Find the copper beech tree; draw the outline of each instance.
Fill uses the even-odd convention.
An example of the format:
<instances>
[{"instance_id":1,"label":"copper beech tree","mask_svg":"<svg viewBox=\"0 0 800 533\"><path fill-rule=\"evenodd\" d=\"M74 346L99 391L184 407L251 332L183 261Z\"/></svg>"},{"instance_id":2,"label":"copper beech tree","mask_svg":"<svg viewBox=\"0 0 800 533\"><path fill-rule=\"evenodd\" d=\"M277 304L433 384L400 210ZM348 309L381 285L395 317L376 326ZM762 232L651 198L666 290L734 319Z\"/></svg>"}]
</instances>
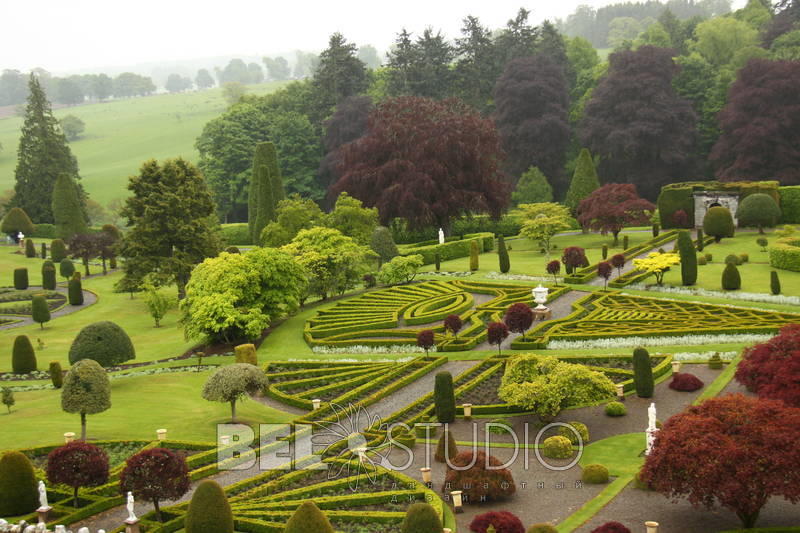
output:
<instances>
[{"instance_id":1,"label":"copper beech tree","mask_svg":"<svg viewBox=\"0 0 800 533\"><path fill-rule=\"evenodd\" d=\"M747 348L744 353L742 361L738 365L735 376L738 381L762 398L781 400L788 405L795 407L800 407L800 324L792 324L783 327L778 335L764 343Z\"/></svg>"},{"instance_id":2,"label":"copper beech tree","mask_svg":"<svg viewBox=\"0 0 800 533\"><path fill-rule=\"evenodd\" d=\"M761 510L772 496L781 496L795 505L800 499L800 448L796 445L800 438L800 409L787 406L779 401L753 398L738 394L730 394L723 397L712 398L669 419L658 433L651 454L647 456L641 478L655 490L673 499L686 498L694 505L710 509L721 506L734 512L746 529L754 526Z\"/></svg>"},{"instance_id":3,"label":"copper beech tree","mask_svg":"<svg viewBox=\"0 0 800 533\"><path fill-rule=\"evenodd\" d=\"M381 223L385 225L394 218L405 218L411 227L436 226L448 232L451 218L471 213L488 213L497 218L510 201L510 186L499 166L503 155L494 123L456 99L441 101L417 97L400 97L385 101L369 114L367 133L358 139L340 148L339 180L329 190L334 196L344 191L359 199L368 207L378 207Z\"/></svg>"},{"instance_id":4,"label":"copper beech tree","mask_svg":"<svg viewBox=\"0 0 800 533\"><path fill-rule=\"evenodd\" d=\"M639 197L634 184L617 184L611 183L602 186L581 202L578 208L578 221L582 227L589 228L604 235L611 233L614 238L613 246L617 246L619 233L627 226L649 224L649 216L656 208L652 203Z\"/></svg>"},{"instance_id":5,"label":"copper beech tree","mask_svg":"<svg viewBox=\"0 0 800 533\"><path fill-rule=\"evenodd\" d=\"M166 448L154 448L144 450L129 458L120 476L120 490L124 493L131 491L136 498L152 502L158 521L162 520L159 503L163 500L177 500L190 489L190 480L188 467L184 457Z\"/></svg>"},{"instance_id":6,"label":"copper beech tree","mask_svg":"<svg viewBox=\"0 0 800 533\"><path fill-rule=\"evenodd\" d=\"M54 449L48 454L46 470L47 479L52 484L62 484L73 488L73 501L75 508L79 506L78 492L81 487L94 487L107 483L109 476L109 461L108 456L102 448L82 441L74 441Z\"/></svg>"}]
</instances>

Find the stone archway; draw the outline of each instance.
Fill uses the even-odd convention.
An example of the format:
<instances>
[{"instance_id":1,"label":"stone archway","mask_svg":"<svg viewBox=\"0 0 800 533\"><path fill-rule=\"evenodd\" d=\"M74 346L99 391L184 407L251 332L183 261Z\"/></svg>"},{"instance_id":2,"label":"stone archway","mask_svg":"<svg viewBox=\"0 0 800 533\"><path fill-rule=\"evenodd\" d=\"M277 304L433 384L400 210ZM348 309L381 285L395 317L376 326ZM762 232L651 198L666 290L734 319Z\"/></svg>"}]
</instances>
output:
<instances>
[{"instance_id":1,"label":"stone archway","mask_svg":"<svg viewBox=\"0 0 800 533\"><path fill-rule=\"evenodd\" d=\"M739 197L738 193L702 191L694 193L694 203L695 227L702 227L703 220L708 209L717 206L725 207L730 210L734 220L734 224L738 227L738 221L736 215L738 209Z\"/></svg>"}]
</instances>

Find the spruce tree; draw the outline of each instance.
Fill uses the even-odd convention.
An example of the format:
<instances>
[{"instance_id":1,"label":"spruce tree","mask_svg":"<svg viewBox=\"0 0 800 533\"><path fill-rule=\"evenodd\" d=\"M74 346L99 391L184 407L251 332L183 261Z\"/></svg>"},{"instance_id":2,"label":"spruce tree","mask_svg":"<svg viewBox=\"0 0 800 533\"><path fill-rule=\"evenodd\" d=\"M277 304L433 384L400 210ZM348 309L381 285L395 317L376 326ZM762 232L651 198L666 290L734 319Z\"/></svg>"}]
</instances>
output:
<instances>
[{"instance_id":1,"label":"spruce tree","mask_svg":"<svg viewBox=\"0 0 800 533\"><path fill-rule=\"evenodd\" d=\"M678 235L677 244L679 252L681 269L682 285L689 286L696 284L698 274L697 267L697 254L691 237L688 231L680 231Z\"/></svg>"},{"instance_id":2,"label":"spruce tree","mask_svg":"<svg viewBox=\"0 0 800 533\"><path fill-rule=\"evenodd\" d=\"M588 149L583 148L579 154L574 173L565 200L565 204L571 211L574 214L582 200L589 196L592 192L600 187L599 179L590 153Z\"/></svg>"},{"instance_id":3,"label":"spruce tree","mask_svg":"<svg viewBox=\"0 0 800 533\"><path fill-rule=\"evenodd\" d=\"M529 168L520 178L512 195L512 201L515 205L533 203L544 203L553 201L553 189L545 176L536 166Z\"/></svg>"},{"instance_id":4,"label":"spruce tree","mask_svg":"<svg viewBox=\"0 0 800 533\"><path fill-rule=\"evenodd\" d=\"M498 236L498 245L499 267L501 273L508 273L510 269L510 261L508 251L505 242L504 236L502 234Z\"/></svg>"},{"instance_id":5,"label":"spruce tree","mask_svg":"<svg viewBox=\"0 0 800 533\"><path fill-rule=\"evenodd\" d=\"M29 95L17 153L18 160L15 172L15 194L11 204L22 208L36 223L54 223L51 201L54 186L59 175L63 173L79 178L77 161L72 154L58 121L53 115L50 105L36 75L31 74L29 82Z\"/></svg>"},{"instance_id":6,"label":"spruce tree","mask_svg":"<svg viewBox=\"0 0 800 533\"><path fill-rule=\"evenodd\" d=\"M81 203L81 196L77 185L68 174L62 173L57 178L53 190L51 207L55 224L56 237L67 241L77 234L83 234L87 232L87 226Z\"/></svg>"}]
</instances>

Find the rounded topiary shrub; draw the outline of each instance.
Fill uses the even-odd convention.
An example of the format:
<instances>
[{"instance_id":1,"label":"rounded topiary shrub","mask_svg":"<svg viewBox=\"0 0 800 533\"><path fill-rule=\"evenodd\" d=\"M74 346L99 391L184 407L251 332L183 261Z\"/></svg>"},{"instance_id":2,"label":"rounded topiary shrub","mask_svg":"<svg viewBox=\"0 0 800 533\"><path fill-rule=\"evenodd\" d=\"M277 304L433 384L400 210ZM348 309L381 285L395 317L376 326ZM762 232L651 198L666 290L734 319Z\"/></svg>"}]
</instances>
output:
<instances>
[{"instance_id":1,"label":"rounded topiary shrub","mask_svg":"<svg viewBox=\"0 0 800 533\"><path fill-rule=\"evenodd\" d=\"M7 451L0 456L0 517L13 517L31 513L39 507L38 490L38 484L34 472L33 466L28 458L20 452L14 451Z\"/></svg>"},{"instance_id":2,"label":"rounded topiary shrub","mask_svg":"<svg viewBox=\"0 0 800 533\"><path fill-rule=\"evenodd\" d=\"M710 357L708 361L708 368L717 370L723 368L723 362L719 354L720 353L716 353Z\"/></svg>"},{"instance_id":3,"label":"rounded topiary shrub","mask_svg":"<svg viewBox=\"0 0 800 533\"><path fill-rule=\"evenodd\" d=\"M541 450L542 456L555 459L566 459L571 457L574 453L572 446L572 444L568 438L561 436L553 436L544 440Z\"/></svg>"},{"instance_id":4,"label":"rounded topiary shrub","mask_svg":"<svg viewBox=\"0 0 800 533\"><path fill-rule=\"evenodd\" d=\"M59 272L60 276L68 280L75 272L75 266L71 259L66 258L59 261Z\"/></svg>"},{"instance_id":5,"label":"rounded topiary shrub","mask_svg":"<svg viewBox=\"0 0 800 533\"><path fill-rule=\"evenodd\" d=\"M776 202L770 195L763 193L755 193L744 198L740 203L737 209L737 216L739 227L754 227L763 232L763 227L774 227L780 219L781 215L781 210Z\"/></svg>"},{"instance_id":6,"label":"rounded topiary shrub","mask_svg":"<svg viewBox=\"0 0 800 533\"><path fill-rule=\"evenodd\" d=\"M703 255L698 255L697 260L697 264L701 266L703 266L707 265L708 262L705 256Z\"/></svg>"},{"instance_id":7,"label":"rounded topiary shrub","mask_svg":"<svg viewBox=\"0 0 800 533\"><path fill-rule=\"evenodd\" d=\"M737 266L741 264L740 259L736 254L730 254L726 256L724 261L726 265L729 264L737 265Z\"/></svg>"},{"instance_id":8,"label":"rounded topiary shrub","mask_svg":"<svg viewBox=\"0 0 800 533\"><path fill-rule=\"evenodd\" d=\"M458 454L451 462L455 469L448 469L442 489L445 492L460 490L465 503L502 500L510 497L517 491L511 472L506 468L499 468L503 463L493 456L488 456L482 451L466 451ZM487 470L487 464L492 468Z\"/></svg>"},{"instance_id":9,"label":"rounded topiary shrub","mask_svg":"<svg viewBox=\"0 0 800 533\"><path fill-rule=\"evenodd\" d=\"M26 290L29 285L28 272L27 268L16 268L14 271L14 288L17 290Z\"/></svg>"},{"instance_id":10,"label":"rounded topiary shrub","mask_svg":"<svg viewBox=\"0 0 800 533\"><path fill-rule=\"evenodd\" d=\"M59 263L64 260L67 256L67 252L65 242L61 239L56 239L51 242L50 252L51 258L54 263Z\"/></svg>"},{"instance_id":11,"label":"rounded topiary shrub","mask_svg":"<svg viewBox=\"0 0 800 533\"><path fill-rule=\"evenodd\" d=\"M408 508L400 529L401 533L441 533L443 527L442 522L436 510L430 504L417 502L411 505Z\"/></svg>"},{"instance_id":12,"label":"rounded topiary shrub","mask_svg":"<svg viewBox=\"0 0 800 533\"><path fill-rule=\"evenodd\" d=\"M286 524L284 533L334 533L334 529L326 515L311 501L307 500L298 507Z\"/></svg>"},{"instance_id":13,"label":"rounded topiary shrub","mask_svg":"<svg viewBox=\"0 0 800 533\"><path fill-rule=\"evenodd\" d=\"M582 443L585 444L589 442L589 434L588 427L583 423L575 421L567 422L576 431L574 431L567 427L563 426L559 426L558 433L561 436L565 437L570 440L571 444L575 445L579 444L578 438L575 432L577 432L580 436Z\"/></svg>"},{"instance_id":14,"label":"rounded topiary shrub","mask_svg":"<svg viewBox=\"0 0 800 533\"><path fill-rule=\"evenodd\" d=\"M723 271L721 279L721 285L724 290L739 290L741 287L741 277L737 266L733 264L728 263Z\"/></svg>"},{"instance_id":15,"label":"rounded topiary shrub","mask_svg":"<svg viewBox=\"0 0 800 533\"><path fill-rule=\"evenodd\" d=\"M224 251L231 254L239 254L241 253L239 248L235 246L227 246Z\"/></svg>"},{"instance_id":16,"label":"rounded topiary shrub","mask_svg":"<svg viewBox=\"0 0 800 533\"><path fill-rule=\"evenodd\" d=\"M30 218L24 210L18 207L13 207L7 212L0 225L0 232L7 234L22 232L25 235L29 235L35 232L35 227Z\"/></svg>"},{"instance_id":17,"label":"rounded topiary shrub","mask_svg":"<svg viewBox=\"0 0 800 533\"><path fill-rule=\"evenodd\" d=\"M491 511L476 516L469 525L469 531L476 533L486 533L490 527L494 528L495 533L525 533L524 525L518 517L512 513L507 511Z\"/></svg>"},{"instance_id":18,"label":"rounded topiary shrub","mask_svg":"<svg viewBox=\"0 0 800 533\"><path fill-rule=\"evenodd\" d=\"M221 486L213 480L204 480L197 487L193 495L186 513L184 525L186 533L233 533L234 527L232 512L227 498Z\"/></svg>"},{"instance_id":19,"label":"rounded topiary shrub","mask_svg":"<svg viewBox=\"0 0 800 533\"><path fill-rule=\"evenodd\" d=\"M12 372L20 374L26 374L37 370L37 361L33 347L27 335L20 335L15 338L12 353Z\"/></svg>"},{"instance_id":20,"label":"rounded topiary shrub","mask_svg":"<svg viewBox=\"0 0 800 533\"><path fill-rule=\"evenodd\" d=\"M616 417L622 416L626 415L626 408L623 403L614 401L606 404L605 409L605 414L609 416Z\"/></svg>"},{"instance_id":21,"label":"rounded topiary shrub","mask_svg":"<svg viewBox=\"0 0 800 533\"><path fill-rule=\"evenodd\" d=\"M583 468L582 477L582 482L589 484L604 484L609 482L609 471L605 466L598 464L590 464Z\"/></svg>"},{"instance_id":22,"label":"rounded topiary shrub","mask_svg":"<svg viewBox=\"0 0 800 533\"><path fill-rule=\"evenodd\" d=\"M692 392L698 390L704 386L704 383L694 375L689 373L678 373L673 375L673 377L669 385L669 388L677 391L688 392Z\"/></svg>"},{"instance_id":23,"label":"rounded topiary shrub","mask_svg":"<svg viewBox=\"0 0 800 533\"><path fill-rule=\"evenodd\" d=\"M543 523L538 523L540 524L535 524L529 527L526 533L558 533L557 528L549 524Z\"/></svg>"},{"instance_id":24,"label":"rounded topiary shrub","mask_svg":"<svg viewBox=\"0 0 800 533\"><path fill-rule=\"evenodd\" d=\"M102 321L87 326L82 329L71 345L69 353L69 362L73 364L83 359L92 359L102 366L107 367L118 365L135 358L135 350L129 337L121 327L111 321Z\"/></svg>"},{"instance_id":25,"label":"rounded topiary shrub","mask_svg":"<svg viewBox=\"0 0 800 533\"><path fill-rule=\"evenodd\" d=\"M81 280L74 278L68 281L68 298L69 304L74 306L83 305L84 301L83 293L82 288L82 284Z\"/></svg>"},{"instance_id":26,"label":"rounded topiary shrub","mask_svg":"<svg viewBox=\"0 0 800 533\"><path fill-rule=\"evenodd\" d=\"M622 524L613 520L612 522L608 522L592 530L591 533L631 533L631 530Z\"/></svg>"},{"instance_id":27,"label":"rounded topiary shrub","mask_svg":"<svg viewBox=\"0 0 800 533\"><path fill-rule=\"evenodd\" d=\"M53 384L54 388L59 389L63 386L63 373L62 368L60 362L56 361L51 361L48 370L52 384Z\"/></svg>"},{"instance_id":28,"label":"rounded topiary shrub","mask_svg":"<svg viewBox=\"0 0 800 533\"><path fill-rule=\"evenodd\" d=\"M254 344L243 344L235 347L235 359L236 363L245 363L257 366L258 362L256 350Z\"/></svg>"},{"instance_id":29,"label":"rounded topiary shrub","mask_svg":"<svg viewBox=\"0 0 800 533\"><path fill-rule=\"evenodd\" d=\"M720 242L721 238L733 237L735 229L733 218L730 211L726 207L716 206L708 209L703 221L703 227L704 233L715 238L715 242Z\"/></svg>"}]
</instances>

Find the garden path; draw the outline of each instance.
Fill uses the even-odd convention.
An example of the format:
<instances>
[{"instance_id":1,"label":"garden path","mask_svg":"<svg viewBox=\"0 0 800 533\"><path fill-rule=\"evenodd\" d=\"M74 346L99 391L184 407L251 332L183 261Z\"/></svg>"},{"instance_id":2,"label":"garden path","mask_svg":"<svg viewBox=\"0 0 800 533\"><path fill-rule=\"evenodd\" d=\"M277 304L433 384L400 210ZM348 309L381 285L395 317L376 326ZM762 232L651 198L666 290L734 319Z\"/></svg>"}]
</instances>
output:
<instances>
[{"instance_id":1,"label":"garden path","mask_svg":"<svg viewBox=\"0 0 800 533\"><path fill-rule=\"evenodd\" d=\"M55 311L51 311L51 320L67 314L79 311L90 305L94 304L97 300L97 295L89 290L83 289L84 304L80 306L73 306L67 303L59 309ZM25 315L8 315L2 314L0 317L18 321L16 322L0 325L0 330L14 328L29 325L34 323L33 319L29 316ZM55 290L67 296L67 289L58 285ZM34 289L39 288L38 286L32 286L28 289Z\"/></svg>"}]
</instances>

